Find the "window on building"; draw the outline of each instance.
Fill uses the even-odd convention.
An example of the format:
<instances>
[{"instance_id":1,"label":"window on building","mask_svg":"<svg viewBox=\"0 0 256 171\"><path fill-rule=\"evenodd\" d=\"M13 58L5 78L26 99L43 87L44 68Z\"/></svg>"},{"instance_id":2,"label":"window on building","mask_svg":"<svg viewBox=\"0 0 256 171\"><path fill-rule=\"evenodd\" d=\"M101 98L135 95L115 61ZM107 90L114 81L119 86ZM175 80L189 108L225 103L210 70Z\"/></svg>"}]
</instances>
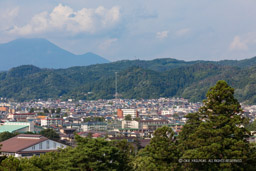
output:
<instances>
[{"instance_id":1,"label":"window on building","mask_svg":"<svg viewBox=\"0 0 256 171\"><path fill-rule=\"evenodd\" d=\"M54 149L56 149L56 142L54 142Z\"/></svg>"},{"instance_id":2,"label":"window on building","mask_svg":"<svg viewBox=\"0 0 256 171\"><path fill-rule=\"evenodd\" d=\"M46 148L49 149L50 147L49 143L50 144L49 140L48 139L46 143Z\"/></svg>"},{"instance_id":3,"label":"window on building","mask_svg":"<svg viewBox=\"0 0 256 171\"><path fill-rule=\"evenodd\" d=\"M35 150L35 146L32 146L32 150Z\"/></svg>"},{"instance_id":4,"label":"window on building","mask_svg":"<svg viewBox=\"0 0 256 171\"><path fill-rule=\"evenodd\" d=\"M42 149L42 141L39 145L39 149Z\"/></svg>"}]
</instances>

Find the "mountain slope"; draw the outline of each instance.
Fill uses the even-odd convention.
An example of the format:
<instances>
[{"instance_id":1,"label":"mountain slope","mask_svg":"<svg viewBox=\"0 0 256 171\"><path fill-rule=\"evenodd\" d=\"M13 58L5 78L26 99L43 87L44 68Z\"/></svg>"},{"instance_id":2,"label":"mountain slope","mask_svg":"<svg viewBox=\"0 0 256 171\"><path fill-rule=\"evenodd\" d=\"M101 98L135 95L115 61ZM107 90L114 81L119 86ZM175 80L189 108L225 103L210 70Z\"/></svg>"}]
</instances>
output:
<instances>
[{"instance_id":1,"label":"mountain slope","mask_svg":"<svg viewBox=\"0 0 256 171\"><path fill-rule=\"evenodd\" d=\"M254 66L256 63L256 57L254 57L252 58L240 60L224 60L216 62L214 63L226 66L235 66L243 68L248 67Z\"/></svg>"},{"instance_id":2,"label":"mountain slope","mask_svg":"<svg viewBox=\"0 0 256 171\"><path fill-rule=\"evenodd\" d=\"M135 66L122 71L118 73L118 92L120 98L151 98L168 97L179 96L183 93L184 89L196 83L209 77L212 77L217 75L228 69L227 67L219 66L212 64L203 64L199 63L190 66L175 68L162 72L152 71L154 70L145 69ZM75 89L71 92L67 94L69 96L67 97L80 98L96 99L103 98L113 98L115 91L115 78L113 73L110 77L102 78L92 82L88 84L85 84ZM88 96L84 96L83 94L89 92L93 92Z\"/></svg>"},{"instance_id":3,"label":"mountain slope","mask_svg":"<svg viewBox=\"0 0 256 171\"><path fill-rule=\"evenodd\" d=\"M215 84L219 80L226 80L230 85L236 89L236 96L241 102L256 103L256 65L249 67L244 65L241 67L225 65L215 62L195 61L190 63L173 59L156 59L158 60L146 61L137 60L133 61L120 61L111 63L92 65L84 67L73 67L65 69L43 69L30 65L26 65L13 68L6 72L0 72L0 97L13 98L20 101L41 98L45 99L50 98L60 98L89 99L114 98L115 88L115 72L118 72L118 92L120 98L140 98L179 97L184 97L194 101L200 101L205 98L205 94L209 88ZM238 60L236 65L240 65Z\"/></svg>"},{"instance_id":4,"label":"mountain slope","mask_svg":"<svg viewBox=\"0 0 256 171\"><path fill-rule=\"evenodd\" d=\"M0 44L0 57L1 61L0 66L0 70L7 70L13 67L23 65L27 65L29 64L37 66L41 68L66 68L74 66L84 66L94 64L105 63L109 62L109 61L95 54L91 53L87 53L83 55L75 55L65 50L60 48L47 40L43 39L18 39L5 44Z\"/></svg>"}]
</instances>

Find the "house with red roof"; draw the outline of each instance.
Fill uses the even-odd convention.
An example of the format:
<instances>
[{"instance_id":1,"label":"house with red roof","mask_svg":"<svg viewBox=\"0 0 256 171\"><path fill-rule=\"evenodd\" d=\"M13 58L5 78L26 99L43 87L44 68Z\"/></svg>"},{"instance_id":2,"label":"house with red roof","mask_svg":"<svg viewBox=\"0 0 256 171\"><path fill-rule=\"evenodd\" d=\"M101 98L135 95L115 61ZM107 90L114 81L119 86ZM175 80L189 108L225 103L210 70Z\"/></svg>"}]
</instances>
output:
<instances>
[{"instance_id":1,"label":"house with red roof","mask_svg":"<svg viewBox=\"0 0 256 171\"><path fill-rule=\"evenodd\" d=\"M44 154L44 153L58 150L58 148L65 148L68 146L63 144L56 141L51 140L41 135L31 134L19 134L19 135L4 141L0 143L2 145L1 150L1 155L20 157L31 157L29 156Z\"/></svg>"}]
</instances>

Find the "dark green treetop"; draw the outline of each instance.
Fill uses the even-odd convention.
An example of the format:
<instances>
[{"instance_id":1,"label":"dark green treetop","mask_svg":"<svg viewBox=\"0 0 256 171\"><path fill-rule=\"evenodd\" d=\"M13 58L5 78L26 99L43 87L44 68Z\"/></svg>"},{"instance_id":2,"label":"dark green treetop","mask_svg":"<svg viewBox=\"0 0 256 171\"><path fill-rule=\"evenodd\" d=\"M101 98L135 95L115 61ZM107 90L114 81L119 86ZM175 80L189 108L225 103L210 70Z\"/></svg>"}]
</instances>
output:
<instances>
[{"instance_id":1,"label":"dark green treetop","mask_svg":"<svg viewBox=\"0 0 256 171\"><path fill-rule=\"evenodd\" d=\"M241 159L243 163L232 163L228 162L212 163L191 163L185 164L182 166L194 169L244 169L248 163L251 153L247 139L249 132L243 126L247 121L243 114L241 107L237 99L234 98L234 89L229 86L225 81L218 81L217 84L208 91L206 100L204 100L204 105L200 108L198 113L194 114L192 118L190 118L184 127L181 134L180 139L182 158L187 159ZM193 128L190 130L187 128Z\"/></svg>"},{"instance_id":2,"label":"dark green treetop","mask_svg":"<svg viewBox=\"0 0 256 171\"><path fill-rule=\"evenodd\" d=\"M17 133L12 133L5 131L7 132L4 132L0 133L0 142L4 141L17 135L19 134Z\"/></svg>"},{"instance_id":3,"label":"dark green treetop","mask_svg":"<svg viewBox=\"0 0 256 171\"><path fill-rule=\"evenodd\" d=\"M60 138L59 134L57 133L52 129L48 128L49 129L45 129L41 131L40 132L39 134L44 136L52 140L58 141Z\"/></svg>"},{"instance_id":4,"label":"dark green treetop","mask_svg":"<svg viewBox=\"0 0 256 171\"><path fill-rule=\"evenodd\" d=\"M125 116L125 120L127 121L131 121L132 120L132 116L129 114Z\"/></svg>"},{"instance_id":5,"label":"dark green treetop","mask_svg":"<svg viewBox=\"0 0 256 171\"><path fill-rule=\"evenodd\" d=\"M153 133L153 137L150 142L151 143L144 148L144 149L140 150L136 157L134 161L134 169L137 170L171 170L177 168L177 163L179 156L177 150L177 146L172 128L165 126L160 128L159 128Z\"/></svg>"}]
</instances>

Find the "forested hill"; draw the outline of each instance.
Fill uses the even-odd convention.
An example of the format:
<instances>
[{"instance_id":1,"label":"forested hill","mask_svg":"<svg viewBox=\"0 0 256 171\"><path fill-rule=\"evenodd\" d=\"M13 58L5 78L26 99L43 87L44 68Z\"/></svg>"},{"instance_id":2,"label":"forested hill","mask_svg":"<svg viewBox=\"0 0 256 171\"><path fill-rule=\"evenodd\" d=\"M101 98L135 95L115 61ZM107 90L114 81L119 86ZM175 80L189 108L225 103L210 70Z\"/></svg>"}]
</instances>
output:
<instances>
[{"instance_id":1,"label":"forested hill","mask_svg":"<svg viewBox=\"0 0 256 171\"><path fill-rule=\"evenodd\" d=\"M187 62L169 58L164 59L159 59L148 61L137 60L129 61L129 60L103 64L92 65L84 67L73 67L66 69L43 69L30 65L24 65L19 67L13 68L9 71L0 73L0 97L12 98L19 101L35 99L60 98L89 99L114 98L115 88L115 72L118 72L118 92L120 98L144 98L175 97L182 97L187 98L193 101L200 101L205 98L205 94L209 88L215 84L217 80L226 80L230 85L236 89L236 95L239 100L249 103L256 103L256 58L239 61L220 61L216 62L208 61L195 61Z\"/></svg>"}]
</instances>

